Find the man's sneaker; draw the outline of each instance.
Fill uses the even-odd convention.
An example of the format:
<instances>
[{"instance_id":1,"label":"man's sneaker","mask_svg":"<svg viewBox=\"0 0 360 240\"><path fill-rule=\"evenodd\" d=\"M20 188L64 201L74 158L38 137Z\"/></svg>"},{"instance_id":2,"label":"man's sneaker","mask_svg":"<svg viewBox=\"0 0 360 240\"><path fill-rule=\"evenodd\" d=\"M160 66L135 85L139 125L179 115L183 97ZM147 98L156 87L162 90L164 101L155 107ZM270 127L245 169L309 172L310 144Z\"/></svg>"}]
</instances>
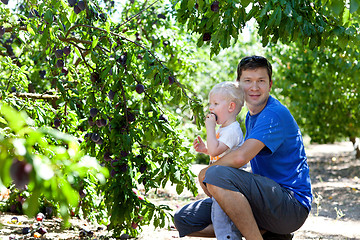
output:
<instances>
[{"instance_id":1,"label":"man's sneaker","mask_svg":"<svg viewBox=\"0 0 360 240\"><path fill-rule=\"evenodd\" d=\"M294 235L293 233L289 234L278 234L267 231L267 232L262 235L263 239L266 240L290 240L292 239Z\"/></svg>"}]
</instances>

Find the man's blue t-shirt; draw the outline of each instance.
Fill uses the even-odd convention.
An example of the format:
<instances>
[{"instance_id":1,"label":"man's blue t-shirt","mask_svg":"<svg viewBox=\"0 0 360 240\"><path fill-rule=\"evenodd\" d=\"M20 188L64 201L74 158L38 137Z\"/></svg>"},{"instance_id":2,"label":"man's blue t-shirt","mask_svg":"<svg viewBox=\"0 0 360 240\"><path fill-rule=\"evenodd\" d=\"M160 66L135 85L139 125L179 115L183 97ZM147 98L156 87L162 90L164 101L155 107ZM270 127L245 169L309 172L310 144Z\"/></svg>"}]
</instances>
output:
<instances>
[{"instance_id":1,"label":"man's blue t-shirt","mask_svg":"<svg viewBox=\"0 0 360 240\"><path fill-rule=\"evenodd\" d=\"M308 166L301 133L299 128L295 120L287 108L276 99L270 96L264 109L259 113L252 116L248 113L246 117L246 133L245 140L250 139L256 139L265 144L265 147L250 161L253 173L267 177L275 181L283 187L293 192L297 200L305 206L310 212L312 199L311 185Z\"/></svg>"}]
</instances>

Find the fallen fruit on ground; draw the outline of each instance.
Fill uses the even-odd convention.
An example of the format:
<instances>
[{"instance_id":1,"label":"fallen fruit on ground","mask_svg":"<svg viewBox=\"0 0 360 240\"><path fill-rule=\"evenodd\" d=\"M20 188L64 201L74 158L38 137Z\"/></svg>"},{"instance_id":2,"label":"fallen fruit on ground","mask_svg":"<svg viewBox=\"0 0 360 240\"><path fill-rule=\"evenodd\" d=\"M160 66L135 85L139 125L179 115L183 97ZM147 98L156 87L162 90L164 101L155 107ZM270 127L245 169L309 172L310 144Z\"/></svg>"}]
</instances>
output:
<instances>
[{"instance_id":1,"label":"fallen fruit on ground","mask_svg":"<svg viewBox=\"0 0 360 240\"><path fill-rule=\"evenodd\" d=\"M39 221L43 221L45 217L46 216L42 213L38 213L36 216L36 220Z\"/></svg>"}]
</instances>

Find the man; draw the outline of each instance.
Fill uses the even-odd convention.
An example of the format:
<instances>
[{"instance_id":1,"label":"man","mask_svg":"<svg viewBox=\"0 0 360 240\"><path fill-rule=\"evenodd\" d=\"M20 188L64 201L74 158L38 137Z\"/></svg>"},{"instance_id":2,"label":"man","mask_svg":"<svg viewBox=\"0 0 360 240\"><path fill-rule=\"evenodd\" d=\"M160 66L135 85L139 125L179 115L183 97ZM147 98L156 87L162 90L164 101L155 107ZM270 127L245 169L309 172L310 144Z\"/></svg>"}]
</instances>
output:
<instances>
[{"instance_id":1,"label":"man","mask_svg":"<svg viewBox=\"0 0 360 240\"><path fill-rule=\"evenodd\" d=\"M228 154L200 172L199 179L203 189L211 195L230 218L236 227L247 240L258 239L292 239L292 232L300 228L305 221L311 209L312 196L308 165L301 134L298 125L286 107L270 95L272 83L272 67L266 58L258 56L244 57L238 65L237 78L245 93L245 100L249 111L246 118L246 132L244 144L238 149ZM211 221L211 200L203 199L185 206L175 214L174 221L181 237L186 236L215 237ZM249 162L251 163L252 173L237 169ZM223 236L217 236L218 239L234 239L231 232Z\"/></svg>"}]
</instances>

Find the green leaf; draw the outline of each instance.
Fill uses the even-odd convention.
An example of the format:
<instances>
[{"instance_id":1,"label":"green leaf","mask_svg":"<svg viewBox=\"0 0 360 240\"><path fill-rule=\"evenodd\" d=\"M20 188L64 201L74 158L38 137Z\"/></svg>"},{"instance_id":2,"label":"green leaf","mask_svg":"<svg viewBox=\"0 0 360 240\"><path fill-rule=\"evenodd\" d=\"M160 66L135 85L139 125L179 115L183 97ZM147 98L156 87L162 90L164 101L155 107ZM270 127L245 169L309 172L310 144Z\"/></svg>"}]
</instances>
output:
<instances>
[{"instance_id":1,"label":"green leaf","mask_svg":"<svg viewBox=\"0 0 360 240\"><path fill-rule=\"evenodd\" d=\"M53 16L52 11L49 10L48 9L44 15L44 20L49 23L50 26L53 22Z\"/></svg>"},{"instance_id":2,"label":"green leaf","mask_svg":"<svg viewBox=\"0 0 360 240\"><path fill-rule=\"evenodd\" d=\"M242 0L241 3L241 5L244 7L246 7L253 1L249 0Z\"/></svg>"},{"instance_id":3,"label":"green leaf","mask_svg":"<svg viewBox=\"0 0 360 240\"><path fill-rule=\"evenodd\" d=\"M275 24L276 26L279 25L279 24L276 25L277 20L278 21L281 21L281 9L279 6L272 14L267 24L268 27L272 27Z\"/></svg>"},{"instance_id":4,"label":"green leaf","mask_svg":"<svg viewBox=\"0 0 360 240\"><path fill-rule=\"evenodd\" d=\"M341 48L345 49L345 48L347 45L349 41L349 40L348 36L344 35L340 36L339 37L338 43Z\"/></svg>"},{"instance_id":5,"label":"green leaf","mask_svg":"<svg viewBox=\"0 0 360 240\"><path fill-rule=\"evenodd\" d=\"M337 15L340 15L344 8L344 2L341 0L333 0L330 6L331 10Z\"/></svg>"},{"instance_id":6,"label":"green leaf","mask_svg":"<svg viewBox=\"0 0 360 240\"><path fill-rule=\"evenodd\" d=\"M360 0L350 0L350 12L351 14L355 12L359 9L360 4Z\"/></svg>"},{"instance_id":7,"label":"green leaf","mask_svg":"<svg viewBox=\"0 0 360 240\"><path fill-rule=\"evenodd\" d=\"M354 36L356 33L356 29L352 27L350 27L345 30L345 34L346 34L350 36Z\"/></svg>"},{"instance_id":8,"label":"green leaf","mask_svg":"<svg viewBox=\"0 0 360 240\"><path fill-rule=\"evenodd\" d=\"M276 26L279 26L281 22L282 16L282 11L280 5L276 10L277 13L275 23Z\"/></svg>"},{"instance_id":9,"label":"green leaf","mask_svg":"<svg viewBox=\"0 0 360 240\"><path fill-rule=\"evenodd\" d=\"M12 108L8 106L4 105L0 105L0 114L1 112L6 119L7 119L9 127L14 131L17 132L19 132L26 124L24 117L22 116Z\"/></svg>"},{"instance_id":10,"label":"green leaf","mask_svg":"<svg viewBox=\"0 0 360 240\"><path fill-rule=\"evenodd\" d=\"M316 39L313 35L313 37L311 37L309 44L309 48L312 50L316 47L317 43Z\"/></svg>"},{"instance_id":11,"label":"green leaf","mask_svg":"<svg viewBox=\"0 0 360 240\"><path fill-rule=\"evenodd\" d=\"M110 31L110 24L109 20L107 21L106 21L104 29L106 30L109 35Z\"/></svg>"},{"instance_id":12,"label":"green leaf","mask_svg":"<svg viewBox=\"0 0 360 240\"><path fill-rule=\"evenodd\" d=\"M298 23L302 23L303 18L301 17L303 16L298 16L296 19Z\"/></svg>"},{"instance_id":13,"label":"green leaf","mask_svg":"<svg viewBox=\"0 0 360 240\"><path fill-rule=\"evenodd\" d=\"M196 0L188 0L188 9L191 11L194 7L196 2L194 1Z\"/></svg>"},{"instance_id":14,"label":"green leaf","mask_svg":"<svg viewBox=\"0 0 360 240\"><path fill-rule=\"evenodd\" d=\"M57 81L57 86L62 93L65 93L65 89L62 83L63 82Z\"/></svg>"},{"instance_id":15,"label":"green leaf","mask_svg":"<svg viewBox=\"0 0 360 240\"><path fill-rule=\"evenodd\" d=\"M177 194L181 194L183 192L184 188L184 187L183 183L180 183L176 185L176 190Z\"/></svg>"},{"instance_id":16,"label":"green leaf","mask_svg":"<svg viewBox=\"0 0 360 240\"><path fill-rule=\"evenodd\" d=\"M76 21L77 15L74 11L71 11L71 14L69 19L70 23L74 23Z\"/></svg>"},{"instance_id":17,"label":"green leaf","mask_svg":"<svg viewBox=\"0 0 360 240\"><path fill-rule=\"evenodd\" d=\"M7 122L4 118L0 116L0 123L5 124L7 124Z\"/></svg>"},{"instance_id":18,"label":"green leaf","mask_svg":"<svg viewBox=\"0 0 360 240\"><path fill-rule=\"evenodd\" d=\"M52 169L48 164L50 164L50 163L49 159L46 164L40 157L37 156L33 158L33 163L37 176L44 180L48 180L52 178L54 175L54 173Z\"/></svg>"},{"instance_id":19,"label":"green leaf","mask_svg":"<svg viewBox=\"0 0 360 240\"><path fill-rule=\"evenodd\" d=\"M259 7L257 6L253 6L255 7L252 7L248 14L247 13L245 19L246 23L248 21L253 17L258 14L259 10Z\"/></svg>"},{"instance_id":20,"label":"green leaf","mask_svg":"<svg viewBox=\"0 0 360 240\"><path fill-rule=\"evenodd\" d=\"M176 171L174 175L174 178L178 181L180 182L181 180L181 175L180 171Z\"/></svg>"},{"instance_id":21,"label":"green leaf","mask_svg":"<svg viewBox=\"0 0 360 240\"><path fill-rule=\"evenodd\" d=\"M287 2L284 12L286 16L291 17L292 17L293 13L293 10L290 2Z\"/></svg>"},{"instance_id":22,"label":"green leaf","mask_svg":"<svg viewBox=\"0 0 360 240\"><path fill-rule=\"evenodd\" d=\"M79 201L79 196L78 194L71 186L67 181L62 181L60 185L61 187L62 192L70 205L70 206L74 207L78 205Z\"/></svg>"},{"instance_id":23,"label":"green leaf","mask_svg":"<svg viewBox=\"0 0 360 240\"><path fill-rule=\"evenodd\" d=\"M350 11L346 8L344 10L343 17L342 19L344 24L346 24L350 21L351 15Z\"/></svg>"},{"instance_id":24,"label":"green leaf","mask_svg":"<svg viewBox=\"0 0 360 240\"><path fill-rule=\"evenodd\" d=\"M1 188L2 184L7 187L8 186L9 186L12 181L12 180L10 176L10 168L12 163L13 162L6 159L6 160L1 158L5 157L3 152L2 155L0 150L0 186ZM1 147L0 149L1 151Z\"/></svg>"},{"instance_id":25,"label":"green leaf","mask_svg":"<svg viewBox=\"0 0 360 240\"><path fill-rule=\"evenodd\" d=\"M99 41L99 40L94 34L93 37L92 48L95 48Z\"/></svg>"},{"instance_id":26,"label":"green leaf","mask_svg":"<svg viewBox=\"0 0 360 240\"><path fill-rule=\"evenodd\" d=\"M76 54L79 58L82 58L82 56L78 48L75 47L74 49Z\"/></svg>"},{"instance_id":27,"label":"green leaf","mask_svg":"<svg viewBox=\"0 0 360 240\"><path fill-rule=\"evenodd\" d=\"M31 27L29 23L27 26L27 30L31 35L35 36L35 32L34 31Z\"/></svg>"}]
</instances>

